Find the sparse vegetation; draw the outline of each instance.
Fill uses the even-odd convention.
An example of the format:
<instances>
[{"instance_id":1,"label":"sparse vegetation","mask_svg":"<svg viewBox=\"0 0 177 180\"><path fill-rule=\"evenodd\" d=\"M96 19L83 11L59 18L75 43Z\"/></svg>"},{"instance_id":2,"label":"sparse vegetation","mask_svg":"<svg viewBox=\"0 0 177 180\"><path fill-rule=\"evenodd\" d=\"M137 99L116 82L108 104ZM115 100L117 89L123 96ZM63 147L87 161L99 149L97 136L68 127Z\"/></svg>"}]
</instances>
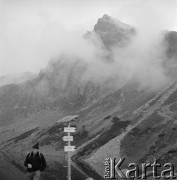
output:
<instances>
[{"instance_id":1,"label":"sparse vegetation","mask_svg":"<svg viewBox=\"0 0 177 180\"><path fill-rule=\"evenodd\" d=\"M106 121L106 119L110 119L112 117L109 115L104 118Z\"/></svg>"},{"instance_id":2,"label":"sparse vegetation","mask_svg":"<svg viewBox=\"0 0 177 180\"><path fill-rule=\"evenodd\" d=\"M16 137L9 140L7 141L12 141L13 139L14 143L18 143L17 142L25 139L29 137L30 135L38 130L39 130L38 126L37 128L35 128L24 133Z\"/></svg>"},{"instance_id":3,"label":"sparse vegetation","mask_svg":"<svg viewBox=\"0 0 177 180\"><path fill-rule=\"evenodd\" d=\"M102 146L107 143L107 142L120 134L131 122L132 121L119 121L121 120L117 117L112 118L113 124L109 130L101 134L96 140L84 147L84 148L80 153L79 151L78 155L81 156L87 155L92 152L96 149Z\"/></svg>"},{"instance_id":4,"label":"sparse vegetation","mask_svg":"<svg viewBox=\"0 0 177 180\"><path fill-rule=\"evenodd\" d=\"M177 100L177 90L173 92L164 103L164 105L170 104L176 102Z\"/></svg>"},{"instance_id":5,"label":"sparse vegetation","mask_svg":"<svg viewBox=\"0 0 177 180\"><path fill-rule=\"evenodd\" d=\"M169 109L171 109L169 110L173 112L177 111L177 103L172 103L174 104L171 104Z\"/></svg>"}]
</instances>

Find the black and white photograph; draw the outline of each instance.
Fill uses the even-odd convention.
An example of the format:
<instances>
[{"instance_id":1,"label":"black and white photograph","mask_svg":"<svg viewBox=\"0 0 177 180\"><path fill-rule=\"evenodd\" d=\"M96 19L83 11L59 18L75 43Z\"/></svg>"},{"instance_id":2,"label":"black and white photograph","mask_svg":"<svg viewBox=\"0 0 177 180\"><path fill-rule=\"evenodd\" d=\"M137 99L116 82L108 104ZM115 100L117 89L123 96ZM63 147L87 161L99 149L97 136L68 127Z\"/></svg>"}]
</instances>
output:
<instances>
[{"instance_id":1,"label":"black and white photograph","mask_svg":"<svg viewBox=\"0 0 177 180\"><path fill-rule=\"evenodd\" d=\"M0 180L100 180L113 179L117 180L126 179L145 179L149 180L160 179L177 179L177 0L0 0Z\"/></svg>"}]
</instances>

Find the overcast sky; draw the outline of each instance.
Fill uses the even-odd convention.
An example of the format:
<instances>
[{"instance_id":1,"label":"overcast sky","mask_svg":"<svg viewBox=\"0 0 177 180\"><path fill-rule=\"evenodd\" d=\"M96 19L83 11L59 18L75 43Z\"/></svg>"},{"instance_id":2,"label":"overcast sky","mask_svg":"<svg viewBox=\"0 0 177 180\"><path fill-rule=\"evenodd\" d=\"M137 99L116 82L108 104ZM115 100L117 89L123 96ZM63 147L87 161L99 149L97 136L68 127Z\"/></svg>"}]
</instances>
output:
<instances>
[{"instance_id":1,"label":"overcast sky","mask_svg":"<svg viewBox=\"0 0 177 180\"><path fill-rule=\"evenodd\" d=\"M177 0L0 0L0 76L8 74L19 73L29 71L37 73L41 68L45 67L49 59L56 55L62 48L62 43L66 40L64 47L67 47L68 39L70 39L74 36L72 45L77 45L77 38L83 34L88 30L93 30L94 24L98 21L96 20L104 15L102 14L108 14L119 19L119 20L145 30L151 31L165 29L177 31Z\"/></svg>"}]
</instances>

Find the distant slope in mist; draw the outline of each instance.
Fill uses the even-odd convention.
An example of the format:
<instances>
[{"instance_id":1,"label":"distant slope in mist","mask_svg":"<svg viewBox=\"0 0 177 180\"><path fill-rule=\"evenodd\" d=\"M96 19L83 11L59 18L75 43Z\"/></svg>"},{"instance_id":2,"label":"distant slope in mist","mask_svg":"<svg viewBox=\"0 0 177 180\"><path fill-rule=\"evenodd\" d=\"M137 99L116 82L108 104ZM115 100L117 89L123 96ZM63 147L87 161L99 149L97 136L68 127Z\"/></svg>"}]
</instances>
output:
<instances>
[{"instance_id":1,"label":"distant slope in mist","mask_svg":"<svg viewBox=\"0 0 177 180\"><path fill-rule=\"evenodd\" d=\"M12 75L2 76L0 78L0 86L6 85L9 84L17 84L22 83L26 81L34 79L36 76L36 74L29 72L23 72L25 73Z\"/></svg>"},{"instance_id":2,"label":"distant slope in mist","mask_svg":"<svg viewBox=\"0 0 177 180\"><path fill-rule=\"evenodd\" d=\"M177 32L173 31L166 31L164 34L164 39L163 43L165 46L166 47L165 50L166 58L167 56L165 63L164 61L164 66L165 66L167 70L167 74L169 74L173 77L176 78L177 72Z\"/></svg>"},{"instance_id":3,"label":"distant slope in mist","mask_svg":"<svg viewBox=\"0 0 177 180\"><path fill-rule=\"evenodd\" d=\"M59 109L70 112L74 111L83 106L88 105L106 96L111 92L119 88L114 85L119 84L118 79L110 77L105 80L104 81L104 77L100 82L94 81L94 77L90 79L86 73L88 68L88 63L79 58L75 57L74 58L64 54L54 61L50 61L48 65L45 69L41 70L38 76L30 80L20 84L11 84L4 86L0 88L0 104L1 110L0 117L1 125L12 123L13 119L20 118L21 114L26 116L28 114L33 113L42 109L48 109L53 110ZM114 42L120 43L120 39L127 39L128 35L126 31L124 38L122 35L127 28L126 26L117 27L114 23L110 16L105 15L99 19L97 24L95 26L95 30L102 39L106 46L107 42L103 38L113 39L106 34L103 37L100 33L102 28L105 33L112 34L111 28L116 33L112 35L115 36ZM110 28L104 30L103 27L108 25L111 24ZM130 29L129 25L127 29ZM120 87L122 86L120 82Z\"/></svg>"}]
</instances>

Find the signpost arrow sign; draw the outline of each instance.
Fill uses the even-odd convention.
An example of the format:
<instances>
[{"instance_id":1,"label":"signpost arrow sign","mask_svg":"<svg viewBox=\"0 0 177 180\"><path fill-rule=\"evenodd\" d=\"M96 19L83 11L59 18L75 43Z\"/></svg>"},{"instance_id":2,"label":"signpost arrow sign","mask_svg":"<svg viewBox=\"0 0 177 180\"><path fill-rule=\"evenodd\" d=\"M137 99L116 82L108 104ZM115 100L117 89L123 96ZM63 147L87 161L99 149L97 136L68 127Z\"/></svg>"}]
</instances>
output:
<instances>
[{"instance_id":1,"label":"signpost arrow sign","mask_svg":"<svg viewBox=\"0 0 177 180\"><path fill-rule=\"evenodd\" d=\"M76 128L74 127L64 127L64 132L76 132Z\"/></svg>"},{"instance_id":2,"label":"signpost arrow sign","mask_svg":"<svg viewBox=\"0 0 177 180\"><path fill-rule=\"evenodd\" d=\"M63 141L73 141L73 136L65 136L61 139L63 139Z\"/></svg>"},{"instance_id":3,"label":"signpost arrow sign","mask_svg":"<svg viewBox=\"0 0 177 180\"><path fill-rule=\"evenodd\" d=\"M65 152L70 152L75 151L75 146L65 146L64 149Z\"/></svg>"}]
</instances>

